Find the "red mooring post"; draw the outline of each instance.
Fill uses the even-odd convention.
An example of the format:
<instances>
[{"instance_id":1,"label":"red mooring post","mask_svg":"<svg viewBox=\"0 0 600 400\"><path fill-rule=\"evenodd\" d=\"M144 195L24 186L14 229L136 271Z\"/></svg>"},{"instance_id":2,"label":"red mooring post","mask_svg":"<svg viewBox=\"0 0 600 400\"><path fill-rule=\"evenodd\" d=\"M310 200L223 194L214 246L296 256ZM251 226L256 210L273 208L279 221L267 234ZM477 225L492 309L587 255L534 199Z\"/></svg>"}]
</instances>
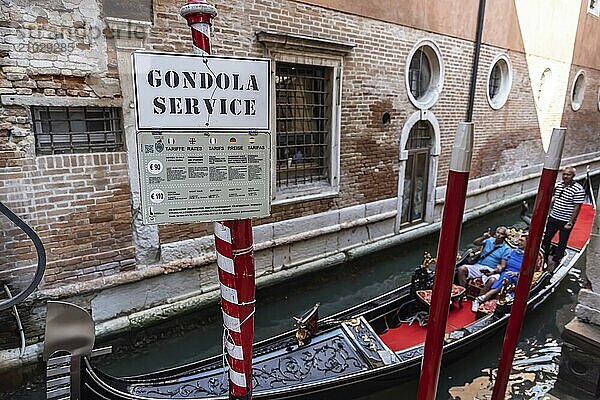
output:
<instances>
[{"instance_id":1,"label":"red mooring post","mask_svg":"<svg viewBox=\"0 0 600 400\"><path fill-rule=\"evenodd\" d=\"M492 395L492 400L500 400L504 399L517 345L519 340L527 306L527 302L542 238L561 161L566 132L566 128L554 128L548 151L546 155L543 169L534 206L529 235L524 254L523 262L517 285L516 291L505 335L503 347L496 380Z\"/></svg>"},{"instance_id":2,"label":"red mooring post","mask_svg":"<svg viewBox=\"0 0 600 400\"><path fill-rule=\"evenodd\" d=\"M448 178L443 215L438 247L436 269L423 358L421 368L421 374L418 391L418 400L435 400L439 376L445 331L448 316L452 284L461 229L471 162L473 139L473 122L459 124L453 147Z\"/></svg>"},{"instance_id":3,"label":"red mooring post","mask_svg":"<svg viewBox=\"0 0 600 400\"><path fill-rule=\"evenodd\" d=\"M228 221L214 223L216 253L221 292L221 305L224 323L224 347L227 352L227 361L229 365L229 400L250 400L252 396L252 345L254 329L255 277L253 250L252 224L250 219ZM187 21L191 29L193 41L193 52L199 54L211 54L210 29L212 19L217 15L216 7L201 0L188 0L188 4L181 8L180 13Z\"/></svg>"}]
</instances>

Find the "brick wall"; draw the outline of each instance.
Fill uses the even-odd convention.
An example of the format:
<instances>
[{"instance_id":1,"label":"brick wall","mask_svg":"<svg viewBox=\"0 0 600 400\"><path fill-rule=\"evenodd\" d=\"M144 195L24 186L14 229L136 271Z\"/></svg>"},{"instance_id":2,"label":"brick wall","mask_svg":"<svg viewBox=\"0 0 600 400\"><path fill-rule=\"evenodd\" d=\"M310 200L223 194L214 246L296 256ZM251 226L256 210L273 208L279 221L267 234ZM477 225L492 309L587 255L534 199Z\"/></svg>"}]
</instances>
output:
<instances>
[{"instance_id":1,"label":"brick wall","mask_svg":"<svg viewBox=\"0 0 600 400\"><path fill-rule=\"evenodd\" d=\"M600 112L599 108L600 84L600 70L592 70L574 65L570 68L568 93L565 99L564 112L562 119L562 125L568 129L564 152L564 156L574 156L590 149L597 149L600 136ZM577 111L573 111L571 104L571 97L573 81L580 70L584 70L585 86L585 94L581 108Z\"/></svg>"},{"instance_id":2,"label":"brick wall","mask_svg":"<svg viewBox=\"0 0 600 400\"><path fill-rule=\"evenodd\" d=\"M340 195L336 198L274 207L272 216L256 222L272 222L300 216L307 212L319 212L394 197L397 193L399 136L407 117L417 110L409 101L406 92L404 74L408 53L420 38L432 38L439 46L445 64L445 79L440 99L431 109L439 122L441 133L441 150L437 186L444 185L449 164L449 156L458 122L465 121L473 53L473 42L422 31L290 1L257 1L250 5L241 1L215 2L219 14L213 25L213 54L261 57L265 51L254 38L260 30L274 30L355 43L356 47L344 58L341 119L341 175ZM473 118L476 125L474 157L471 176L475 178L517 169L543 161L543 151L540 127L528 64L524 53L508 50L513 72L513 83L508 102L499 110L491 109L486 96L488 74L494 57L505 49L482 45ZM191 39L184 20L178 16L179 4L159 0L155 5L157 17L149 42L153 50L189 51ZM212 228L194 229L193 225L176 228L161 228L161 240L170 242L205 234ZM570 142L571 154L600 150L596 142L591 146L577 139ZM580 130L590 122L580 113L573 117L580 123L571 125L572 130ZM381 119L383 112L390 112L391 122L385 126ZM549 119L552 126L560 126L560 114ZM581 137L573 133L570 138Z\"/></svg>"},{"instance_id":3,"label":"brick wall","mask_svg":"<svg viewBox=\"0 0 600 400\"><path fill-rule=\"evenodd\" d=\"M132 237L130 192L126 152L112 153L36 156L31 120L31 105L101 105L120 106L121 94L116 66L116 51L103 34L104 24L100 19L100 9L95 2L64 2L47 0L30 3L11 3L0 11L0 132L0 200L28 223L39 235L44 245L48 260L46 272L41 287L47 289L117 273L135 267ZM8 283L14 295L28 284L35 270L36 254L32 244L20 230L0 214L0 282ZM43 308L31 300L19 308L29 341L41 333ZM9 312L0 314L0 344L2 348L19 346L15 323Z\"/></svg>"}]
</instances>

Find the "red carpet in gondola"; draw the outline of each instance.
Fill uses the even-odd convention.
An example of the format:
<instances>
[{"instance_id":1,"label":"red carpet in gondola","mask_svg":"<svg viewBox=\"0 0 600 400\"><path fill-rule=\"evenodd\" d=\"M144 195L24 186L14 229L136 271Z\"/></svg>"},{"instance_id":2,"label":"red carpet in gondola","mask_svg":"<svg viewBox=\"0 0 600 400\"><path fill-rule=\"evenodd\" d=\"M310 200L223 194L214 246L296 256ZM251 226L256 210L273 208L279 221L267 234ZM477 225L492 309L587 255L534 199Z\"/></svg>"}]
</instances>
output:
<instances>
[{"instance_id":1,"label":"red carpet in gondola","mask_svg":"<svg viewBox=\"0 0 600 400\"><path fill-rule=\"evenodd\" d=\"M393 329L389 329L386 333L379 335L382 340L391 350L396 351L408 348L420 344L424 344L427 326L420 327L416 321L411 325L404 323L400 326ZM474 322L476 314L471 311L471 299L463 302L462 309L453 304L450 310L447 323L446 332L450 332Z\"/></svg>"},{"instance_id":2,"label":"red carpet in gondola","mask_svg":"<svg viewBox=\"0 0 600 400\"><path fill-rule=\"evenodd\" d=\"M591 233L595 211L592 204L583 204L582 206L575 225L572 230L568 243L568 246L579 250L582 249L589 238ZM553 239L553 243L558 243L558 232Z\"/></svg>"}]
</instances>

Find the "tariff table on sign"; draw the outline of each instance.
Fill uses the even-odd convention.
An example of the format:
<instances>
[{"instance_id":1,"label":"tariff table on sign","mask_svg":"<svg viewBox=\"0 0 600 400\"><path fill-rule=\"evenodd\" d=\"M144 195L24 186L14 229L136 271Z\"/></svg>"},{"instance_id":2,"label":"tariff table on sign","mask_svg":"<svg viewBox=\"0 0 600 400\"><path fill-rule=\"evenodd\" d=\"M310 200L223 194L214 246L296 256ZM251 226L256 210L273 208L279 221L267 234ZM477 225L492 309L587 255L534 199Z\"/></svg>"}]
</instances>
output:
<instances>
[{"instance_id":1,"label":"tariff table on sign","mask_svg":"<svg viewBox=\"0 0 600 400\"><path fill-rule=\"evenodd\" d=\"M270 212L270 135L266 133L239 134L160 133L139 132L138 137L138 152L143 220L145 224L152 224L186 222L205 222L268 216Z\"/></svg>"}]
</instances>

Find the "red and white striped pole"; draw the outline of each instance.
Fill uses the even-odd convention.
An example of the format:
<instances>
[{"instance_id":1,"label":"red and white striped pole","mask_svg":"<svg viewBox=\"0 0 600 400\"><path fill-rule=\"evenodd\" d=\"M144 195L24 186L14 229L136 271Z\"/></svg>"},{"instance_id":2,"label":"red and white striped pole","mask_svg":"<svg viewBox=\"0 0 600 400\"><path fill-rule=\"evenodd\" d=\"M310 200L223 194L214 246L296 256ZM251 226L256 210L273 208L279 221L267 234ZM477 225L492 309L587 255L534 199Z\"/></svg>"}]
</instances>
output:
<instances>
[{"instance_id":1,"label":"red and white striped pole","mask_svg":"<svg viewBox=\"0 0 600 400\"><path fill-rule=\"evenodd\" d=\"M255 278L254 269L252 227L250 220L242 220L219 222L215 223L215 240L221 292L221 305L224 323L224 346L227 352L229 367L229 398L233 400L244 399L251 399L252 381L252 348L254 325Z\"/></svg>"},{"instance_id":2,"label":"red and white striped pole","mask_svg":"<svg viewBox=\"0 0 600 400\"><path fill-rule=\"evenodd\" d=\"M500 400L504 399L509 378L525 315L529 293L535 269L536 262L545 226L560 165L565 138L566 128L554 128L546 156L535 202L529 233L515 295L505 335L503 347L496 380L492 395L492 400Z\"/></svg>"},{"instance_id":3,"label":"red and white striped pole","mask_svg":"<svg viewBox=\"0 0 600 400\"><path fill-rule=\"evenodd\" d=\"M250 400L252 389L252 347L254 328L255 279L253 249L252 224L250 219L228 221L214 223L216 253L221 292L221 305L224 323L224 347L227 353L227 359L229 366L229 400ZM212 19L217 15L216 7L201 0L188 0L188 4L181 8L180 13L187 21L192 31L194 54L211 54L210 29Z\"/></svg>"},{"instance_id":4,"label":"red and white striped pole","mask_svg":"<svg viewBox=\"0 0 600 400\"><path fill-rule=\"evenodd\" d=\"M181 16L185 18L191 28L193 43L193 52L197 54L211 54L210 33L212 18L216 17L217 11L214 6L202 0L188 0L188 3L180 9Z\"/></svg>"},{"instance_id":5,"label":"red and white striped pole","mask_svg":"<svg viewBox=\"0 0 600 400\"><path fill-rule=\"evenodd\" d=\"M452 284L456 261L456 257L461 230L471 162L474 130L473 122L459 124L453 147L447 184L443 215L438 247L436 269L428 322L424 352L421 368L421 374L418 391L418 400L434 400L436 396L443 349L443 344L449 309Z\"/></svg>"}]
</instances>

